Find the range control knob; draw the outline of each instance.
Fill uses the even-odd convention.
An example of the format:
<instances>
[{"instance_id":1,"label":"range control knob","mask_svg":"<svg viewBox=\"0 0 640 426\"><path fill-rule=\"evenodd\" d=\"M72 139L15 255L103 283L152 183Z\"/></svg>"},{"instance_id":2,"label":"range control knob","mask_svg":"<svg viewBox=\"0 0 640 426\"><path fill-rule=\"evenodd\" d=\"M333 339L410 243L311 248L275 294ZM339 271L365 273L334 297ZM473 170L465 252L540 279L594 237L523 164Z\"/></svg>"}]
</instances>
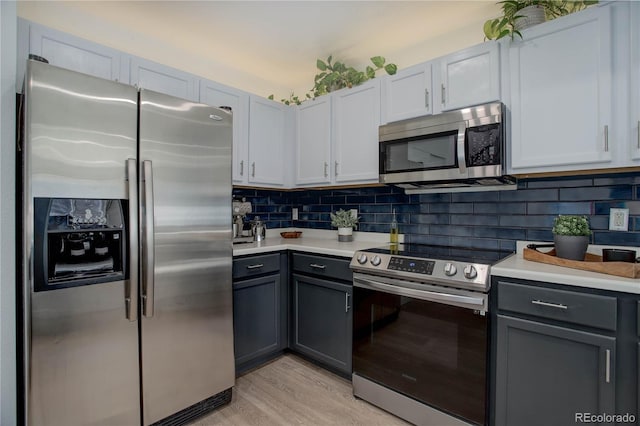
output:
<instances>
[{"instance_id":1,"label":"range control knob","mask_svg":"<svg viewBox=\"0 0 640 426\"><path fill-rule=\"evenodd\" d=\"M370 263L374 266L379 266L381 262L381 258L377 255L375 255L371 258Z\"/></svg>"},{"instance_id":2,"label":"range control knob","mask_svg":"<svg viewBox=\"0 0 640 426\"><path fill-rule=\"evenodd\" d=\"M361 253L357 258L357 262L360 264L364 264L366 263L368 259L366 254L365 253Z\"/></svg>"},{"instance_id":3,"label":"range control knob","mask_svg":"<svg viewBox=\"0 0 640 426\"><path fill-rule=\"evenodd\" d=\"M477 272L476 268L472 265L467 265L464 269L463 271L465 278L469 279L473 279L477 277Z\"/></svg>"},{"instance_id":4,"label":"range control knob","mask_svg":"<svg viewBox=\"0 0 640 426\"><path fill-rule=\"evenodd\" d=\"M457 273L457 269L455 265L453 263L447 262L444 266L444 272L446 276L453 276Z\"/></svg>"}]
</instances>

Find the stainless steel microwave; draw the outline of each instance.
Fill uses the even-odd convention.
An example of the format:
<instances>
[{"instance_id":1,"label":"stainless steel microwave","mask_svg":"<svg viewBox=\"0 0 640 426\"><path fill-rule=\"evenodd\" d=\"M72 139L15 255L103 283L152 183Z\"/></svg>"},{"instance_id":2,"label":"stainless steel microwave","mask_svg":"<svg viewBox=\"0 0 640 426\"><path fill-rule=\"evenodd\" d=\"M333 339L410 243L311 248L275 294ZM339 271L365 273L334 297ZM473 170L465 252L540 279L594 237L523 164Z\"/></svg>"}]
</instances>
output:
<instances>
[{"instance_id":1,"label":"stainless steel microwave","mask_svg":"<svg viewBox=\"0 0 640 426\"><path fill-rule=\"evenodd\" d=\"M426 116L390 123L379 127L379 170L381 183L397 185L409 189L451 187L491 186L508 184L513 186L515 179L506 174L504 117L504 106L500 101L442 113L436 115Z\"/></svg>"}]
</instances>

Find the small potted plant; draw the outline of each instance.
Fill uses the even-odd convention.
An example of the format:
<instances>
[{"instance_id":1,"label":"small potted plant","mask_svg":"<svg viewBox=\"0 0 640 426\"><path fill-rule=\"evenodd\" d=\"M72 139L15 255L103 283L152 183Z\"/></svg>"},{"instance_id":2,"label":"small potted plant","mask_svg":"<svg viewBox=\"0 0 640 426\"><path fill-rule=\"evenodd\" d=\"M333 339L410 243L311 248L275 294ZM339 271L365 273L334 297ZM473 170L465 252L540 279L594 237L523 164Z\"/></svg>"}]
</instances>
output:
<instances>
[{"instance_id":1,"label":"small potted plant","mask_svg":"<svg viewBox=\"0 0 640 426\"><path fill-rule=\"evenodd\" d=\"M566 215L560 215L555 218L552 231L554 235L554 244L557 257L566 259L583 261L586 253L589 242L589 237L591 234L588 221L585 216Z\"/></svg>"},{"instance_id":2,"label":"small potted plant","mask_svg":"<svg viewBox=\"0 0 640 426\"><path fill-rule=\"evenodd\" d=\"M353 229L357 227L358 217L352 215L351 211L340 209L334 213L330 213L331 221L331 225L338 228L338 241L343 242L349 242L353 240Z\"/></svg>"}]
</instances>

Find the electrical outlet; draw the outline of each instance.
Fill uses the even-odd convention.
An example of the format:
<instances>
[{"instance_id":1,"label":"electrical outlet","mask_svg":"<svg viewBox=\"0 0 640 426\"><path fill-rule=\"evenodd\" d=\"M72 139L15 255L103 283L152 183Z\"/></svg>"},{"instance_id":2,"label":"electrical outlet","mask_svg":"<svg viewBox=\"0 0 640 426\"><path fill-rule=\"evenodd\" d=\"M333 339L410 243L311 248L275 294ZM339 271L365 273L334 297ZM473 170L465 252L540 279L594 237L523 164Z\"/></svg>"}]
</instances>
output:
<instances>
[{"instance_id":1,"label":"electrical outlet","mask_svg":"<svg viewBox=\"0 0 640 426\"><path fill-rule=\"evenodd\" d=\"M628 231L629 209L623 208L611 208L610 211L609 230Z\"/></svg>"},{"instance_id":2,"label":"electrical outlet","mask_svg":"<svg viewBox=\"0 0 640 426\"><path fill-rule=\"evenodd\" d=\"M292 220L297 220L299 219L298 212L298 208L292 208Z\"/></svg>"},{"instance_id":3,"label":"electrical outlet","mask_svg":"<svg viewBox=\"0 0 640 426\"><path fill-rule=\"evenodd\" d=\"M350 209L351 215L353 218L357 218L358 216L358 210L356 209Z\"/></svg>"}]
</instances>

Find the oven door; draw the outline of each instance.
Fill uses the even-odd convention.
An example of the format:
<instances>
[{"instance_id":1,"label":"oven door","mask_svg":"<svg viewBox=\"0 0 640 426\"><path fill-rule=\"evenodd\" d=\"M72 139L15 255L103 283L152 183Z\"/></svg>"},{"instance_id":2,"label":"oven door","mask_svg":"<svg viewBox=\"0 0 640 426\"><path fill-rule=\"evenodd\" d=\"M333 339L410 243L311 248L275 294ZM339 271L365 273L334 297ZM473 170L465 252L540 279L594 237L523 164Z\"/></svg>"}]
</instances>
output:
<instances>
[{"instance_id":1,"label":"oven door","mask_svg":"<svg viewBox=\"0 0 640 426\"><path fill-rule=\"evenodd\" d=\"M404 130L381 137L379 144L379 162L380 182L389 184L394 183L464 179L468 177L465 155L465 144L466 122L461 121L418 129Z\"/></svg>"},{"instance_id":2,"label":"oven door","mask_svg":"<svg viewBox=\"0 0 640 426\"><path fill-rule=\"evenodd\" d=\"M353 326L353 373L472 424L484 425L486 420L488 328L487 316L483 315L486 309L487 294L454 290L451 294L440 292L444 288L401 281L384 277L354 273ZM429 289L425 291L417 289L418 285Z\"/></svg>"}]
</instances>

